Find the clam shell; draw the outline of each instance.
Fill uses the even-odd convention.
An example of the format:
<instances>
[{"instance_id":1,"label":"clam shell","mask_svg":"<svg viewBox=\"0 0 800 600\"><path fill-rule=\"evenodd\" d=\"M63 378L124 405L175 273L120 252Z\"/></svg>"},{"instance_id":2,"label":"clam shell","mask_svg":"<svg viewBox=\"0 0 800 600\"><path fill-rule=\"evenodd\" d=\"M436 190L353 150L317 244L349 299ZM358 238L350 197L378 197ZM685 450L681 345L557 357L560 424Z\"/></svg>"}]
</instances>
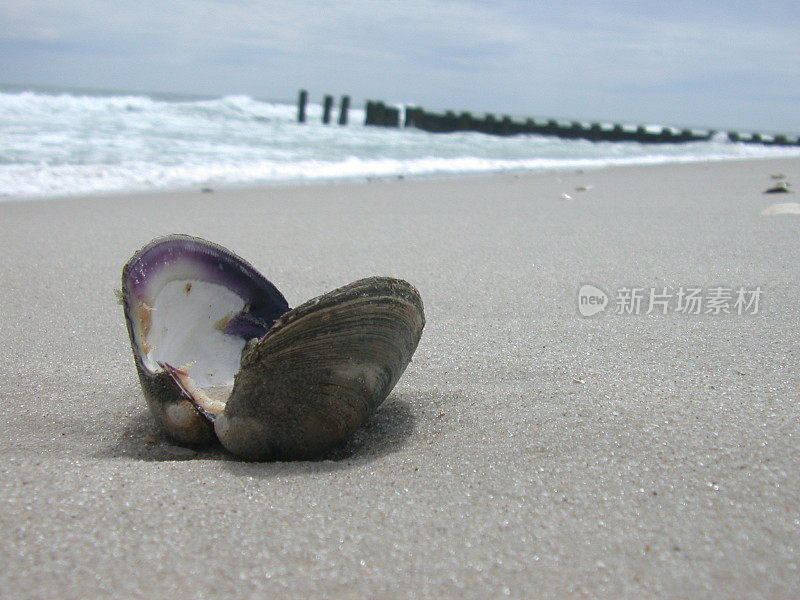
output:
<instances>
[{"instance_id":1,"label":"clam shell","mask_svg":"<svg viewBox=\"0 0 800 600\"><path fill-rule=\"evenodd\" d=\"M123 306L137 370L147 404L158 425L181 444L205 444L217 439L231 452L248 460L295 459L316 457L352 433L383 402L404 372L419 342L425 321L422 302L416 289L404 280L382 277L362 279L311 300L290 311L281 293L248 263L223 247L191 236L175 235L156 239L133 255L123 269Z\"/></svg>"},{"instance_id":2,"label":"clam shell","mask_svg":"<svg viewBox=\"0 0 800 600\"><path fill-rule=\"evenodd\" d=\"M420 339L425 320L421 299L416 289L405 281L383 277L373 277L357 281L309 301L282 316L266 336L246 350L225 410L214 423L216 433L223 445L232 452L249 459L288 458L305 458L318 455L353 432L387 397L408 365Z\"/></svg>"}]
</instances>

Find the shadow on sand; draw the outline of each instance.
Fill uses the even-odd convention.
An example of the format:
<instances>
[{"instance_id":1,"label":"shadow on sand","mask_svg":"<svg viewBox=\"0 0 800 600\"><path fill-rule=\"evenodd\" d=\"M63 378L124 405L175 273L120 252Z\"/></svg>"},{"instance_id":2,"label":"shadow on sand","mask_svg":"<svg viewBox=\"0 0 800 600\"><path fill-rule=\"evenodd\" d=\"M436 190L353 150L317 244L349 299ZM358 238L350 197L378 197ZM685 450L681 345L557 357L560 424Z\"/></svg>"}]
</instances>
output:
<instances>
[{"instance_id":1,"label":"shadow on sand","mask_svg":"<svg viewBox=\"0 0 800 600\"><path fill-rule=\"evenodd\" d=\"M187 448L178 446L157 429L149 413L143 410L130 419L116 442L99 453L98 457L131 458L147 461L207 460L225 461L225 467L236 473L251 476L263 476L291 472L314 472L346 467L356 462L370 461L399 450L414 432L415 422L412 404L423 400L419 396L403 394L392 394L366 423L340 444L314 460L307 461L254 463L242 461L229 453L219 444L208 447Z\"/></svg>"}]
</instances>

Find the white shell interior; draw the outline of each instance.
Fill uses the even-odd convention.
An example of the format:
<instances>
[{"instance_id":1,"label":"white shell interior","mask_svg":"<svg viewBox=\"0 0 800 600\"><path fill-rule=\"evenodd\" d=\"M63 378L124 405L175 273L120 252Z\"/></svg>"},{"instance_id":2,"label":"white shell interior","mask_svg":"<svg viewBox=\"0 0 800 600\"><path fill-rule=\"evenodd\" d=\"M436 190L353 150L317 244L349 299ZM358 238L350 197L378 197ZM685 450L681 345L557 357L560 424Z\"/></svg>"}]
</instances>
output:
<instances>
[{"instance_id":1,"label":"white shell interior","mask_svg":"<svg viewBox=\"0 0 800 600\"><path fill-rule=\"evenodd\" d=\"M200 280L182 279L166 282L149 300L153 303L145 309L149 316L149 325L141 328L143 339L139 340L144 366L152 372L161 371L160 362L188 371L194 384L201 388L232 387L234 376L239 369L241 353L246 343L244 339L224 333L228 321L243 310L245 303L243 299L224 286Z\"/></svg>"}]
</instances>

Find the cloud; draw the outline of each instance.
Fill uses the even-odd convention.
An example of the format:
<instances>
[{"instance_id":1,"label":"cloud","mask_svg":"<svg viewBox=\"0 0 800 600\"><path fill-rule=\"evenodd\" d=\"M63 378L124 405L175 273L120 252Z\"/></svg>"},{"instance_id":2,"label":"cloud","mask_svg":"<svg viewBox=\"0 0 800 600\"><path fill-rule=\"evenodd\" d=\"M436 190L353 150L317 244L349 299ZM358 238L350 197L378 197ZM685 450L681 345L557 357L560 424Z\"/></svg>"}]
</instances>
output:
<instances>
[{"instance_id":1,"label":"cloud","mask_svg":"<svg viewBox=\"0 0 800 600\"><path fill-rule=\"evenodd\" d=\"M800 5L783 0L765 5L725 2L574 2L558 4L525 1L411 0L396 3L355 0L324 2L308 0L257 2L226 0L111 2L96 0L5 0L0 11L0 28L4 33L0 70L12 81L221 94L232 92L291 97L299 86L356 96L415 101L436 107L561 116L620 118L623 114L643 119L701 123L712 118L735 121L748 116L797 126L789 111L790 100L800 95L795 67L800 45L795 31ZM759 100L780 106L780 115L758 105Z\"/></svg>"}]
</instances>

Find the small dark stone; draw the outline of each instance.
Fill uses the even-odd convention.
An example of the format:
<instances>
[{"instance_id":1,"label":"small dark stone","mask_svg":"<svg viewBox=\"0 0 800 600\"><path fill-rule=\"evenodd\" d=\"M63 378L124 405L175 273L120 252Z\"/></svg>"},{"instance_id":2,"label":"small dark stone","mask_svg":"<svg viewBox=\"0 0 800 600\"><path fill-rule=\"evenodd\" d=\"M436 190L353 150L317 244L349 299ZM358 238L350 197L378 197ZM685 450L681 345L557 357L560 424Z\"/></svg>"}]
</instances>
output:
<instances>
[{"instance_id":1,"label":"small dark stone","mask_svg":"<svg viewBox=\"0 0 800 600\"><path fill-rule=\"evenodd\" d=\"M784 180L780 180L776 185L765 190L764 193L786 193L790 192L789 188L789 184Z\"/></svg>"}]
</instances>

